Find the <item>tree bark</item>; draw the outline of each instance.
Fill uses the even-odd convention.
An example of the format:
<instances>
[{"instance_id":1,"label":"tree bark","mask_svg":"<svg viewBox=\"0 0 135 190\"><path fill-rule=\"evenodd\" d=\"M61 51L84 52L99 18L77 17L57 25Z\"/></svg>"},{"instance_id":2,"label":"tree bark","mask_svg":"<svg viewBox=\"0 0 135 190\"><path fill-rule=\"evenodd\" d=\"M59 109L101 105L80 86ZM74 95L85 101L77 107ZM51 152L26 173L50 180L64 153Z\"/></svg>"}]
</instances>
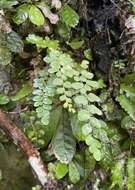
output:
<instances>
[{"instance_id":1,"label":"tree bark","mask_svg":"<svg viewBox=\"0 0 135 190\"><path fill-rule=\"evenodd\" d=\"M2 128L5 132L23 152L26 156L30 165L34 172L37 178L42 186L45 187L45 185L48 181L47 176L47 168L45 167L43 162L41 158L39 153L36 148L34 148L30 141L28 139L22 131L12 122L2 110L0 110L0 128Z\"/></svg>"}]
</instances>

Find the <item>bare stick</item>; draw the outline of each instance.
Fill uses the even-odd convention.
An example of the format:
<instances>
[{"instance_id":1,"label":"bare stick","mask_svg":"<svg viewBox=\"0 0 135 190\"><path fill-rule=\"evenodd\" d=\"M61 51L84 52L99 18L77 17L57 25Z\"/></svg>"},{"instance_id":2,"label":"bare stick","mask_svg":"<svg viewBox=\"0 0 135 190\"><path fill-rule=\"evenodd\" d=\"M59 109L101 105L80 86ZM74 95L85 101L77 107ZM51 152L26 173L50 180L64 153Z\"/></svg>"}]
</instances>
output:
<instances>
[{"instance_id":1,"label":"bare stick","mask_svg":"<svg viewBox=\"0 0 135 190\"><path fill-rule=\"evenodd\" d=\"M43 187L44 187L48 180L47 177L47 169L46 169L42 160L39 153L36 148L34 148L30 141L28 139L20 129L10 120L2 110L0 110L0 126L5 132L18 146L24 153L26 156L31 167L36 175L37 178Z\"/></svg>"}]
</instances>

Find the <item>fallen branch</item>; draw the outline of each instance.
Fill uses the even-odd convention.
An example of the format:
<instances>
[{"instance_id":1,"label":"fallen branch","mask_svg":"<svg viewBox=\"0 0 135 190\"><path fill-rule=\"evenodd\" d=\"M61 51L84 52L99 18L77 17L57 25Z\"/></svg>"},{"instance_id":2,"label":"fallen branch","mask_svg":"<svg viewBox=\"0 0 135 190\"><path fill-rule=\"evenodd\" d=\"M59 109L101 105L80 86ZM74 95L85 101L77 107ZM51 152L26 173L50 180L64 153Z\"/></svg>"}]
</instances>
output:
<instances>
[{"instance_id":1,"label":"fallen branch","mask_svg":"<svg viewBox=\"0 0 135 190\"><path fill-rule=\"evenodd\" d=\"M34 172L37 178L43 187L45 187L45 185L48 181L47 176L47 169L46 169L42 160L39 153L36 148L34 148L30 141L28 139L20 129L12 122L2 110L0 110L0 128L2 128L9 137L13 140L24 153L26 156L30 165Z\"/></svg>"}]
</instances>

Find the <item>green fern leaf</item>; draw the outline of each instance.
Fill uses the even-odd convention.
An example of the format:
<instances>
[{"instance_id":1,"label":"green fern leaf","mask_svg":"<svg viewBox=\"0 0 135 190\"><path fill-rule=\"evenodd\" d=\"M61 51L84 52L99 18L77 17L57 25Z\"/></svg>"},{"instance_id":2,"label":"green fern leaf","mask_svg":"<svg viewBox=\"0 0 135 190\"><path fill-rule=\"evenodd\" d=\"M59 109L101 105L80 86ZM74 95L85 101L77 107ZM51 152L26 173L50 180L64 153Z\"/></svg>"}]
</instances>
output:
<instances>
[{"instance_id":1,"label":"green fern leaf","mask_svg":"<svg viewBox=\"0 0 135 190\"><path fill-rule=\"evenodd\" d=\"M27 38L26 39L29 43L34 44L38 47L36 48L48 48L57 49L59 46L59 42L56 40L52 40L47 37L44 39L41 37L34 34L29 34Z\"/></svg>"},{"instance_id":2,"label":"green fern leaf","mask_svg":"<svg viewBox=\"0 0 135 190\"><path fill-rule=\"evenodd\" d=\"M126 112L128 113L133 120L135 120L135 105L133 104L132 103L125 95L120 95L122 96L119 96L116 98L116 102L117 100L121 106L125 111Z\"/></svg>"},{"instance_id":3,"label":"green fern leaf","mask_svg":"<svg viewBox=\"0 0 135 190\"><path fill-rule=\"evenodd\" d=\"M135 87L124 84L121 84L120 89L122 92L126 92L127 96L127 97L134 96L135 96Z\"/></svg>"},{"instance_id":4,"label":"green fern leaf","mask_svg":"<svg viewBox=\"0 0 135 190\"><path fill-rule=\"evenodd\" d=\"M126 76L122 79L122 83L126 83L124 84L129 85L134 81L135 81L135 72L132 73L127 75L124 75Z\"/></svg>"},{"instance_id":5,"label":"green fern leaf","mask_svg":"<svg viewBox=\"0 0 135 190\"><path fill-rule=\"evenodd\" d=\"M35 88L33 92L34 98L33 96L34 105L36 108L37 115L41 120L42 124L47 125L49 124L50 114L50 112L52 108L52 102L54 94L55 89L54 88L52 81L52 79L46 81L46 76L42 76L42 72L40 73L39 74L39 78L36 78L34 81L34 88Z\"/></svg>"},{"instance_id":6,"label":"green fern leaf","mask_svg":"<svg viewBox=\"0 0 135 190\"><path fill-rule=\"evenodd\" d=\"M133 158L128 158L127 165L126 164L127 176L127 189L130 190L134 190L135 188L135 159Z\"/></svg>"}]
</instances>

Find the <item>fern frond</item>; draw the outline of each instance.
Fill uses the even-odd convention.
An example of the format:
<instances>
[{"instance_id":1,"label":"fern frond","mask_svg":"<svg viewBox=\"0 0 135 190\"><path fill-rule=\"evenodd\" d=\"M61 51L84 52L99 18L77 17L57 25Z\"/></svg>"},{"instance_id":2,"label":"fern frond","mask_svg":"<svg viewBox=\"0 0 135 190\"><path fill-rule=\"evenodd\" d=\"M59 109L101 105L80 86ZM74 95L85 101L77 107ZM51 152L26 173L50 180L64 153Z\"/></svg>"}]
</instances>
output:
<instances>
[{"instance_id":1,"label":"fern frond","mask_svg":"<svg viewBox=\"0 0 135 190\"><path fill-rule=\"evenodd\" d=\"M126 112L127 112L132 119L135 120L135 105L129 100L130 99L125 96L125 95L121 95L117 97L116 100L117 101L118 101L121 106L125 111Z\"/></svg>"}]
</instances>

